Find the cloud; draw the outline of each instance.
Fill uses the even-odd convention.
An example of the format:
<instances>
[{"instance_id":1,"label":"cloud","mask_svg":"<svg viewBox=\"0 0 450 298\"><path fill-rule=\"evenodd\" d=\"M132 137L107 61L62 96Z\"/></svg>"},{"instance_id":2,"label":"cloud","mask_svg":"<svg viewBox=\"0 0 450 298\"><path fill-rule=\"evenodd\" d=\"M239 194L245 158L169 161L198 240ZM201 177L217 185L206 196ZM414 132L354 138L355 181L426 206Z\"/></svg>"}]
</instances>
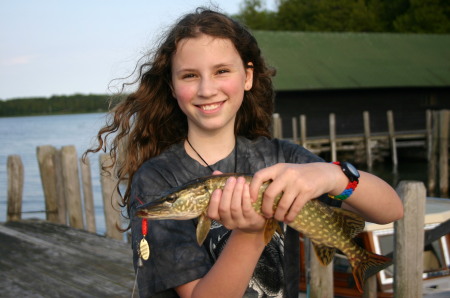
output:
<instances>
[{"instance_id":1,"label":"cloud","mask_svg":"<svg viewBox=\"0 0 450 298\"><path fill-rule=\"evenodd\" d=\"M18 56L5 59L4 58L1 62L1 65L6 66L23 65L32 63L33 61L36 57L35 55L21 55L23 56Z\"/></svg>"}]
</instances>

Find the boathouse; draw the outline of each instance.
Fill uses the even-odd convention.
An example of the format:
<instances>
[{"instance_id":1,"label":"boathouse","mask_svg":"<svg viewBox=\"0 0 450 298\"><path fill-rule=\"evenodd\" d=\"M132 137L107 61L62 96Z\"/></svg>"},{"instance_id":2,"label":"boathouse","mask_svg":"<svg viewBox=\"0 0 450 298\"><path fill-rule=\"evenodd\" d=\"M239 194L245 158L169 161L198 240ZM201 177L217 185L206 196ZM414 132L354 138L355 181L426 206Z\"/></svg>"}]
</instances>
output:
<instances>
[{"instance_id":1,"label":"boathouse","mask_svg":"<svg viewBox=\"0 0 450 298\"><path fill-rule=\"evenodd\" d=\"M450 109L450 35L422 34L366 33L324 33L268 31L256 31L254 33L265 57L270 65L278 70L273 82L276 90L275 110L283 120L283 137L288 138L292 136L291 118L304 114L307 118L307 136L327 135L329 129L328 118L330 113L335 113L337 134L354 134L363 132L363 111L370 111L370 125L373 133L387 131L386 111L393 111L396 131L425 130L425 116L426 110Z\"/></svg>"}]
</instances>

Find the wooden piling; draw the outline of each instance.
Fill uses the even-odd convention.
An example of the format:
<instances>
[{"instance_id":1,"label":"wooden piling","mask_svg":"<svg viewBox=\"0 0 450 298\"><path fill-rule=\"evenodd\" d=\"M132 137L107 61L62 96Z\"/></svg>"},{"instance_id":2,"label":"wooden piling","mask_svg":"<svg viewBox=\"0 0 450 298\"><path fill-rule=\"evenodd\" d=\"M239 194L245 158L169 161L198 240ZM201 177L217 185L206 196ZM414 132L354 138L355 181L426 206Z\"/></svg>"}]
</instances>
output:
<instances>
[{"instance_id":1,"label":"wooden piling","mask_svg":"<svg viewBox=\"0 0 450 298\"><path fill-rule=\"evenodd\" d=\"M330 113L329 116L329 124L330 140L331 160L333 162L337 161L337 155L336 136L336 122L335 115L334 113Z\"/></svg>"},{"instance_id":2,"label":"wooden piling","mask_svg":"<svg viewBox=\"0 0 450 298\"><path fill-rule=\"evenodd\" d=\"M428 189L428 194L434 197L437 183L437 153L439 144L438 140L439 132L439 111L427 111L427 129L428 133L427 142L428 146L427 150L428 166L428 181L427 185Z\"/></svg>"},{"instance_id":3,"label":"wooden piling","mask_svg":"<svg viewBox=\"0 0 450 298\"><path fill-rule=\"evenodd\" d=\"M111 165L111 159L109 154L101 154L100 157L100 161L102 193L104 209L106 228L106 236L115 239L123 240L123 234L116 228L121 224L120 218L121 214L119 204L120 198L116 188L117 183L117 179L114 178L114 169L108 167L105 171L101 168L105 166Z\"/></svg>"},{"instance_id":4,"label":"wooden piling","mask_svg":"<svg viewBox=\"0 0 450 298\"><path fill-rule=\"evenodd\" d=\"M292 132L293 138L292 136L292 141L297 144L298 142L298 122L296 117L293 117L292 120Z\"/></svg>"},{"instance_id":5,"label":"wooden piling","mask_svg":"<svg viewBox=\"0 0 450 298\"><path fill-rule=\"evenodd\" d=\"M388 130L389 138L389 145L390 143L392 162L394 167L397 167L398 165L397 150L395 132L394 119L393 112L394 111L390 110L388 111L387 112Z\"/></svg>"},{"instance_id":6,"label":"wooden piling","mask_svg":"<svg viewBox=\"0 0 450 298\"><path fill-rule=\"evenodd\" d=\"M273 137L275 138L282 139L282 121L279 114L278 113L274 113L272 117L273 123Z\"/></svg>"},{"instance_id":7,"label":"wooden piling","mask_svg":"<svg viewBox=\"0 0 450 298\"><path fill-rule=\"evenodd\" d=\"M55 172L54 156L58 154L56 148L50 145L46 145L42 146L38 146L36 149L37 158L41 177L41 181L45 198L46 214L46 220L55 223L61 223L58 215L58 194L56 182L57 178L56 178L60 173Z\"/></svg>"},{"instance_id":8,"label":"wooden piling","mask_svg":"<svg viewBox=\"0 0 450 298\"><path fill-rule=\"evenodd\" d=\"M425 187L422 182L412 181L401 181L396 189L403 203L404 209L404 217L394 223L395 234L394 239L394 258L395 262L394 279L394 297L399 298L407 298L422 297L423 269L424 220L425 216L425 208L426 192Z\"/></svg>"},{"instance_id":9,"label":"wooden piling","mask_svg":"<svg viewBox=\"0 0 450 298\"><path fill-rule=\"evenodd\" d=\"M74 146L65 146L61 148L62 173L64 188L64 194L67 201L67 207L70 227L71 226L75 228L84 229L83 216L81 204L81 196L79 175L77 154L76 150Z\"/></svg>"},{"instance_id":10,"label":"wooden piling","mask_svg":"<svg viewBox=\"0 0 450 298\"><path fill-rule=\"evenodd\" d=\"M58 223L66 225L68 224L68 215L65 196L64 191L63 176L62 171L61 150L57 150L53 157L53 161L55 176L55 182L57 201Z\"/></svg>"},{"instance_id":11,"label":"wooden piling","mask_svg":"<svg viewBox=\"0 0 450 298\"><path fill-rule=\"evenodd\" d=\"M310 292L310 298L330 298L334 297L333 269L333 261L327 266L322 265L316 256L313 249L309 251L311 255L310 260L311 269Z\"/></svg>"},{"instance_id":12,"label":"wooden piling","mask_svg":"<svg viewBox=\"0 0 450 298\"><path fill-rule=\"evenodd\" d=\"M306 116L304 115L300 115L300 145L301 145L306 148L306 139L307 135L306 124Z\"/></svg>"},{"instance_id":13,"label":"wooden piling","mask_svg":"<svg viewBox=\"0 0 450 298\"><path fill-rule=\"evenodd\" d=\"M371 144L371 140L370 121L370 116L368 111L364 111L363 113L364 129L364 136L366 155L366 161L368 169L371 169L373 164L372 159Z\"/></svg>"},{"instance_id":14,"label":"wooden piling","mask_svg":"<svg viewBox=\"0 0 450 298\"><path fill-rule=\"evenodd\" d=\"M439 113L439 183L440 197L448 197L449 191L449 169L448 164L449 158L448 154L449 142L448 140L449 136L449 116L450 110L441 110Z\"/></svg>"},{"instance_id":15,"label":"wooden piling","mask_svg":"<svg viewBox=\"0 0 450 298\"><path fill-rule=\"evenodd\" d=\"M80 163L82 182L82 187L83 193L85 214L86 224L86 230L93 233L96 233L95 214L93 195L92 185L91 172L90 161L88 157L84 161L80 158Z\"/></svg>"},{"instance_id":16,"label":"wooden piling","mask_svg":"<svg viewBox=\"0 0 450 298\"><path fill-rule=\"evenodd\" d=\"M8 190L7 221L17 221L21 219L22 205L22 201L24 181L24 169L22 161L20 155L10 155L7 159Z\"/></svg>"}]
</instances>

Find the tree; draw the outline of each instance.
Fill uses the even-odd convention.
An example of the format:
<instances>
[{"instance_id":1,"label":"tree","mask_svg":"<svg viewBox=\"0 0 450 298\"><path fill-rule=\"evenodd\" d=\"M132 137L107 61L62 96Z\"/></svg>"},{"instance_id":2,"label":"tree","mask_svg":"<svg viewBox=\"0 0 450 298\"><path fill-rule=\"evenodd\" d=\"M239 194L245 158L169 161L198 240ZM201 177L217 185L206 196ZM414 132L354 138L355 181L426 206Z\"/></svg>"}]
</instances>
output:
<instances>
[{"instance_id":1,"label":"tree","mask_svg":"<svg viewBox=\"0 0 450 298\"><path fill-rule=\"evenodd\" d=\"M446 0L278 0L278 6L276 11L268 11L265 7L265 1L259 0L244 0L239 13L236 17L252 29L267 30L318 31L361 32L409 32L432 33L450 33L450 1Z\"/></svg>"}]
</instances>

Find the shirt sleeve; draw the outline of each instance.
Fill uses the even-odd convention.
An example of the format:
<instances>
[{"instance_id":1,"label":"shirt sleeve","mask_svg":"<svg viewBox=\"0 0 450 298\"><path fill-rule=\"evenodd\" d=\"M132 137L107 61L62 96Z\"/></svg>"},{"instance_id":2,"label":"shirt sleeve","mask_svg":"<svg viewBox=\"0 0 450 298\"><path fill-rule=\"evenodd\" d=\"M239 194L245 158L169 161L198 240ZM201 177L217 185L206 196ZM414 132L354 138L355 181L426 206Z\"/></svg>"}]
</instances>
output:
<instances>
[{"instance_id":1,"label":"shirt sleeve","mask_svg":"<svg viewBox=\"0 0 450 298\"><path fill-rule=\"evenodd\" d=\"M172 297L174 293L174 287L184 284L202 277L208 272L212 265L210 258L205 249L197 244L196 237L196 220L148 220L148 233L146 237L150 247L150 258L143 262L143 266L137 268L139 243L143 237L142 232L142 221L146 220L135 216L137 206L159 198L161 193L170 188L170 184L157 169L144 165L134 176L131 188L130 205L130 213L134 267L139 272L137 277L140 297L148 297L156 295L163 297Z\"/></svg>"}]
</instances>

